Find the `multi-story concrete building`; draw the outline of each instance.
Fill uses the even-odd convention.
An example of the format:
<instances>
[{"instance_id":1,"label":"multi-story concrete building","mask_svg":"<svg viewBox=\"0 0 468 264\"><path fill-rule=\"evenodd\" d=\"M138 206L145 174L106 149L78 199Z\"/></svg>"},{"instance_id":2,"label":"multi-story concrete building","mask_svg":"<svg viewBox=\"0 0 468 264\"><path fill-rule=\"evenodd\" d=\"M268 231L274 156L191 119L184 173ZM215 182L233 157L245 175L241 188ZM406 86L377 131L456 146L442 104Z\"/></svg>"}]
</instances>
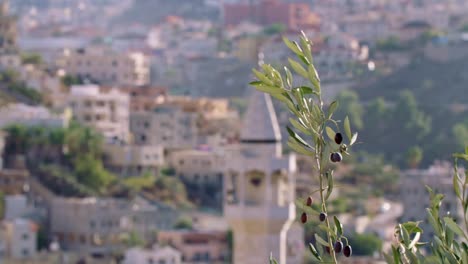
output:
<instances>
[{"instance_id":1,"label":"multi-story concrete building","mask_svg":"<svg viewBox=\"0 0 468 264\"><path fill-rule=\"evenodd\" d=\"M0 68L17 68L20 64L20 58L17 53L18 53L17 38L16 19L17 18L9 14L9 0L2 0L0 3Z\"/></svg>"},{"instance_id":2,"label":"multi-story concrete building","mask_svg":"<svg viewBox=\"0 0 468 264\"><path fill-rule=\"evenodd\" d=\"M223 153L217 151L205 150L186 150L171 152L168 163L170 167L175 169L176 174L184 183L188 187L187 189L190 200L195 202L202 206L216 208L222 208L223 167L225 162Z\"/></svg>"},{"instance_id":3,"label":"multi-story concrete building","mask_svg":"<svg viewBox=\"0 0 468 264\"><path fill-rule=\"evenodd\" d=\"M229 253L227 236L227 232L215 231L207 231L185 230L178 230L176 231L162 231L158 233L158 239L159 243L167 244L178 250L182 255L182 262L188 264L216 264L225 263L228 261Z\"/></svg>"},{"instance_id":4,"label":"multi-story concrete building","mask_svg":"<svg viewBox=\"0 0 468 264\"><path fill-rule=\"evenodd\" d=\"M125 256L123 264L163 264L161 263L170 264L181 264L182 260L181 253L177 250L169 246L160 247L156 245L152 249L134 248L129 249L125 252Z\"/></svg>"},{"instance_id":5,"label":"multi-story concrete building","mask_svg":"<svg viewBox=\"0 0 468 264\"><path fill-rule=\"evenodd\" d=\"M37 236L38 226L34 223L26 219L18 218L11 221L7 221L3 222L4 229L6 240L6 254L9 258L16 259L27 259L31 258L35 256L37 252Z\"/></svg>"},{"instance_id":6,"label":"multi-story concrete building","mask_svg":"<svg viewBox=\"0 0 468 264\"><path fill-rule=\"evenodd\" d=\"M140 52L124 53L118 53L107 48L95 47L90 47L86 49L70 50L64 50L57 60L57 66L65 71L68 75L79 76L89 79L100 84L126 86L140 86L149 84L150 78L149 74L150 72L149 61L146 55Z\"/></svg>"},{"instance_id":7,"label":"multi-story concrete building","mask_svg":"<svg viewBox=\"0 0 468 264\"><path fill-rule=\"evenodd\" d=\"M139 198L133 201L121 199L103 198L91 198L77 199L56 198L52 200L50 207L50 220L51 234L58 239L59 243L64 249L89 254L109 254L122 248L124 242L123 238L133 232L146 241L152 239L156 230L172 228L174 218L169 224L166 215L172 218L171 212L166 212L164 208L156 206Z\"/></svg>"},{"instance_id":8,"label":"multi-story concrete building","mask_svg":"<svg viewBox=\"0 0 468 264\"><path fill-rule=\"evenodd\" d=\"M74 119L81 123L91 126L101 133L107 138L112 139L116 139L127 142L129 139L129 95L125 93L121 92L116 89L112 89L106 92L100 90L100 87L95 85L78 85L73 87L72 85L68 100L68 104L72 110Z\"/></svg>"},{"instance_id":9,"label":"multi-story concrete building","mask_svg":"<svg viewBox=\"0 0 468 264\"><path fill-rule=\"evenodd\" d=\"M402 217L402 222L411 221L422 221L420 225L425 231L422 235L421 241L430 241L433 237L434 233L432 228L427 220L427 216L426 208L430 207L430 197L425 185L431 187L435 193L442 193L444 196L440 210L441 215L449 215L455 218L459 223L463 218L463 211L459 202L453 190L452 178L454 174L453 167L448 163L437 162L426 170L409 170L402 173L400 187L400 196L404 209Z\"/></svg>"},{"instance_id":10,"label":"multi-story concrete building","mask_svg":"<svg viewBox=\"0 0 468 264\"><path fill-rule=\"evenodd\" d=\"M10 125L17 124L28 126L34 126L57 127L66 127L68 124L70 118L70 114L66 111L58 114L50 112L46 107L38 106L30 106L25 104L19 103L14 104L10 104L0 109L0 127L5 127Z\"/></svg>"},{"instance_id":11,"label":"multi-story concrete building","mask_svg":"<svg viewBox=\"0 0 468 264\"><path fill-rule=\"evenodd\" d=\"M234 233L234 256L233 263L260 263L269 258L271 253L280 263L302 263L302 251L287 250L298 242L303 244L303 237L297 237L298 232L291 232L290 228L294 221L296 212L294 204L295 196L295 185L294 174L296 170L296 155L282 156L281 135L277 119L270 96L255 90L250 98L241 133L241 144L230 151L226 158L225 170L224 189L224 214Z\"/></svg>"},{"instance_id":12,"label":"multi-story concrete building","mask_svg":"<svg viewBox=\"0 0 468 264\"><path fill-rule=\"evenodd\" d=\"M158 145L168 149L191 148L196 147L197 135L197 125L196 125L198 114L193 112L184 111L181 107L175 106L163 106L155 108L151 111L143 112L136 112L131 114L130 121L130 129L133 135L134 143L138 145Z\"/></svg>"},{"instance_id":13,"label":"multi-story concrete building","mask_svg":"<svg viewBox=\"0 0 468 264\"><path fill-rule=\"evenodd\" d=\"M157 175L159 173L159 169L164 165L164 157L163 148L159 146L144 145L140 146L114 143L115 144L106 144L104 147L104 151L107 157L106 162L106 167L108 167L115 173L122 176L139 176L147 172Z\"/></svg>"}]
</instances>

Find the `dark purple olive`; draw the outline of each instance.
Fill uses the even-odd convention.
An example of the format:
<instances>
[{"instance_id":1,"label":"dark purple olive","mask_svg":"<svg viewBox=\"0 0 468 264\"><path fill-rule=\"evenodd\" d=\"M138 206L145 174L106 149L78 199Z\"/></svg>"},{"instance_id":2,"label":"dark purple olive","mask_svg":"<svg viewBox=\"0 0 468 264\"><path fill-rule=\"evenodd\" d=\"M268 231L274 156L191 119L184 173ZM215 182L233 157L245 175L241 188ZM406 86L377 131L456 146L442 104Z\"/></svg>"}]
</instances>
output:
<instances>
[{"instance_id":1,"label":"dark purple olive","mask_svg":"<svg viewBox=\"0 0 468 264\"><path fill-rule=\"evenodd\" d=\"M342 161L342 157L341 153L335 152L336 153L332 153L330 156L330 160L335 163L337 162L341 162Z\"/></svg>"},{"instance_id":2,"label":"dark purple olive","mask_svg":"<svg viewBox=\"0 0 468 264\"><path fill-rule=\"evenodd\" d=\"M346 257L350 257L352 254L352 247L349 245L348 245L344 247L343 252L344 256Z\"/></svg>"},{"instance_id":3,"label":"dark purple olive","mask_svg":"<svg viewBox=\"0 0 468 264\"><path fill-rule=\"evenodd\" d=\"M338 242L335 242L334 246L334 250L336 253L340 253L342 251L343 247L343 243L340 241L336 241Z\"/></svg>"},{"instance_id":4,"label":"dark purple olive","mask_svg":"<svg viewBox=\"0 0 468 264\"><path fill-rule=\"evenodd\" d=\"M310 195L307 199L306 204L307 206L311 206L313 202L312 196L311 198Z\"/></svg>"},{"instance_id":5,"label":"dark purple olive","mask_svg":"<svg viewBox=\"0 0 468 264\"><path fill-rule=\"evenodd\" d=\"M321 212L319 216L319 220L322 222L325 221L325 220L327 216L327 214L322 212Z\"/></svg>"},{"instance_id":6,"label":"dark purple olive","mask_svg":"<svg viewBox=\"0 0 468 264\"><path fill-rule=\"evenodd\" d=\"M301 221L304 225L307 221L307 217L308 218L306 213L304 213L306 212L302 213L301 217Z\"/></svg>"},{"instance_id":7,"label":"dark purple olive","mask_svg":"<svg viewBox=\"0 0 468 264\"><path fill-rule=\"evenodd\" d=\"M326 246L325 249L328 254L331 254L330 247L328 246Z\"/></svg>"},{"instance_id":8,"label":"dark purple olive","mask_svg":"<svg viewBox=\"0 0 468 264\"><path fill-rule=\"evenodd\" d=\"M336 133L335 137L334 139L336 144L340 145L342 143L343 139L343 137L341 133Z\"/></svg>"}]
</instances>

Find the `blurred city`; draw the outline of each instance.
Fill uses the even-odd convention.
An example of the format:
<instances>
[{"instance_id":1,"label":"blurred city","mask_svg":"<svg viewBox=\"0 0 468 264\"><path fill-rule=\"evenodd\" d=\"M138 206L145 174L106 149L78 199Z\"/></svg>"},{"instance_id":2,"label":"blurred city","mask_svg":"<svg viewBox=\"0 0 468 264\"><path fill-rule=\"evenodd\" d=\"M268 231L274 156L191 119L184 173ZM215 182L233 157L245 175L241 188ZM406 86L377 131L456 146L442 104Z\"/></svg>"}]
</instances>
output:
<instances>
[{"instance_id":1,"label":"blurred city","mask_svg":"<svg viewBox=\"0 0 468 264\"><path fill-rule=\"evenodd\" d=\"M420 240L427 241L434 235L425 219L430 197L424 186L429 185L446 196L440 212L461 220L463 213L453 192L451 155L468 145L468 0L0 0L0 264L105 264L110 263L137 264L268 263L270 255L289 264L315 263L307 245L316 239L318 216L302 225L297 204L309 196L319 200L317 173L309 157L296 153L286 145L291 113L275 99L256 91L248 84L255 79L251 70L264 63L282 68L294 54L283 42L283 36L297 41L303 31L312 41L313 62L319 73L325 104L339 99L340 105L335 115L342 120L348 114L353 129L359 132L359 139L350 156L335 168L335 188L329 203L329 214L339 216L353 249L353 258L340 258L340 263L385 263L382 253L391 250L396 224L406 221L420 221L425 230Z\"/></svg>"}]
</instances>

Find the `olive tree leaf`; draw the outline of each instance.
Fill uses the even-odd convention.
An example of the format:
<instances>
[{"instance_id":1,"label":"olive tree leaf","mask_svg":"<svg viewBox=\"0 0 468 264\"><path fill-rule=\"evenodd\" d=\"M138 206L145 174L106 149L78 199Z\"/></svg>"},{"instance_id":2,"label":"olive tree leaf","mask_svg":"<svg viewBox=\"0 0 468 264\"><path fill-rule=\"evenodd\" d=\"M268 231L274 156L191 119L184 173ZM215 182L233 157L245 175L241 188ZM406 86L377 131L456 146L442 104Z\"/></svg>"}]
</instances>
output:
<instances>
[{"instance_id":1,"label":"olive tree leaf","mask_svg":"<svg viewBox=\"0 0 468 264\"><path fill-rule=\"evenodd\" d=\"M292 149L298 153L301 154L308 156L314 156L315 154L316 153L311 150L307 149L301 145L300 145L295 141L293 142L292 140L294 139L290 139L289 141L288 139L287 145Z\"/></svg>"},{"instance_id":2,"label":"olive tree leaf","mask_svg":"<svg viewBox=\"0 0 468 264\"><path fill-rule=\"evenodd\" d=\"M335 215L334 217L334 222L337 229L337 233L339 237L340 236L343 234L343 226L339 220Z\"/></svg>"},{"instance_id":3,"label":"olive tree leaf","mask_svg":"<svg viewBox=\"0 0 468 264\"><path fill-rule=\"evenodd\" d=\"M316 233L315 236L316 241L320 244L324 246L329 246L327 242L323 239Z\"/></svg>"},{"instance_id":4,"label":"olive tree leaf","mask_svg":"<svg viewBox=\"0 0 468 264\"><path fill-rule=\"evenodd\" d=\"M337 101L333 101L330 105L328 111L328 119L330 119L338 107L338 105L339 105Z\"/></svg>"},{"instance_id":5,"label":"olive tree leaf","mask_svg":"<svg viewBox=\"0 0 468 264\"><path fill-rule=\"evenodd\" d=\"M325 130L326 130L326 133L330 140L334 142L335 135L336 135L335 131L331 128L327 126Z\"/></svg>"},{"instance_id":6,"label":"olive tree leaf","mask_svg":"<svg viewBox=\"0 0 468 264\"><path fill-rule=\"evenodd\" d=\"M295 119L293 118L289 118L290 123L294 126L293 127L305 134L307 135L311 135L310 131L299 122Z\"/></svg>"},{"instance_id":7,"label":"olive tree leaf","mask_svg":"<svg viewBox=\"0 0 468 264\"><path fill-rule=\"evenodd\" d=\"M352 137L352 133L351 131L349 118L347 115L344 121L344 129L347 136L350 141L351 141Z\"/></svg>"},{"instance_id":8,"label":"olive tree leaf","mask_svg":"<svg viewBox=\"0 0 468 264\"><path fill-rule=\"evenodd\" d=\"M313 255L317 260L321 261L322 259L318 252L315 248L313 244L311 243L309 243L309 249Z\"/></svg>"},{"instance_id":9,"label":"olive tree leaf","mask_svg":"<svg viewBox=\"0 0 468 264\"><path fill-rule=\"evenodd\" d=\"M307 147L312 149L312 146L311 146L303 139L288 126L287 125L287 130L290 136L294 139L299 143Z\"/></svg>"},{"instance_id":10,"label":"olive tree leaf","mask_svg":"<svg viewBox=\"0 0 468 264\"><path fill-rule=\"evenodd\" d=\"M291 88L293 84L293 77L291 72L285 65L284 70L286 74L286 82L289 88Z\"/></svg>"},{"instance_id":11,"label":"olive tree leaf","mask_svg":"<svg viewBox=\"0 0 468 264\"><path fill-rule=\"evenodd\" d=\"M354 133L350 141L350 146L352 146L356 141L358 136L358 132Z\"/></svg>"},{"instance_id":12,"label":"olive tree leaf","mask_svg":"<svg viewBox=\"0 0 468 264\"><path fill-rule=\"evenodd\" d=\"M305 70L301 64L296 61L292 59L289 58L288 60L291 66L295 72L305 78L308 78L308 74L306 70Z\"/></svg>"},{"instance_id":13,"label":"olive tree leaf","mask_svg":"<svg viewBox=\"0 0 468 264\"><path fill-rule=\"evenodd\" d=\"M333 173L326 173L326 175L328 182L327 192L325 196L325 200L329 200L328 199L330 196L333 190L334 185L333 178Z\"/></svg>"},{"instance_id":14,"label":"olive tree leaf","mask_svg":"<svg viewBox=\"0 0 468 264\"><path fill-rule=\"evenodd\" d=\"M291 41L285 37L283 37L283 40L287 47L297 55L303 55L303 53L300 46L295 42L293 41Z\"/></svg>"},{"instance_id":15,"label":"olive tree leaf","mask_svg":"<svg viewBox=\"0 0 468 264\"><path fill-rule=\"evenodd\" d=\"M271 252L270 257L270 261L269 259L270 264L278 264L276 260L273 258L273 254Z\"/></svg>"},{"instance_id":16,"label":"olive tree leaf","mask_svg":"<svg viewBox=\"0 0 468 264\"><path fill-rule=\"evenodd\" d=\"M451 217L443 217L444 221L448 228L449 228L455 233L460 236L465 236L464 232L463 231L454 221Z\"/></svg>"},{"instance_id":17,"label":"olive tree leaf","mask_svg":"<svg viewBox=\"0 0 468 264\"><path fill-rule=\"evenodd\" d=\"M252 71L257 78L259 80L265 84L270 86L274 85L273 81L269 79L266 75L259 71L255 69L252 70Z\"/></svg>"}]
</instances>

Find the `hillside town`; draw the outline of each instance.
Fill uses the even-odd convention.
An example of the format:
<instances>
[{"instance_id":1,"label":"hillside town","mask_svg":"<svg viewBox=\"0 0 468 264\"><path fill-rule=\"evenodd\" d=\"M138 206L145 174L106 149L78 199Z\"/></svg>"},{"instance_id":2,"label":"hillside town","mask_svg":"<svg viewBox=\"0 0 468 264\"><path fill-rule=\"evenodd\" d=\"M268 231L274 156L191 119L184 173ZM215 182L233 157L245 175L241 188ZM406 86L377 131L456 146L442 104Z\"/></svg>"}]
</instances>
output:
<instances>
[{"instance_id":1,"label":"hillside town","mask_svg":"<svg viewBox=\"0 0 468 264\"><path fill-rule=\"evenodd\" d=\"M340 182L331 201L333 213L339 215L355 244L353 259L342 259L343 263L385 263L381 252L388 252L394 240L394 227L401 221L423 221L429 201L424 184L433 187L445 195L442 211L460 220L464 215L452 190L453 169L448 148L462 149L468 142L467 106L464 93L454 91L439 107L451 115L438 116L431 101L416 90L436 96L433 87L440 85L436 68L424 71L424 79L401 84L396 78L408 71L421 68L428 61L441 68L448 63L464 63L468 55L468 2L464 0L298 0L184 0L168 1L108 0L102 1L80 0L0 0L0 264L32 263L95 264L113 263L136 264L267 263L271 255L281 263L295 264L313 263L306 244L314 241L315 223L303 225L296 207L319 186L313 175L317 172L306 157L291 150L286 144L290 113L269 96L249 87L252 69L265 63L282 66L294 54L284 45L283 36L296 41L302 32L313 41L312 54L322 83L325 103L340 97L346 110L354 111L353 124L358 130L371 125L373 130L363 133L362 153L337 168L334 177ZM403 142L404 150L376 136L379 131L394 133L384 125L393 118L411 118L421 135L417 142ZM466 76L461 73L445 81L468 83ZM423 142L437 132L432 148L423 148ZM437 130L436 119L454 123L443 124L448 130ZM400 133L414 134L413 126L402 126ZM409 95L382 84L413 90ZM386 87L381 97L375 96L375 86ZM423 240L431 239L433 231L423 233ZM456 68L467 71L465 65Z\"/></svg>"}]
</instances>

